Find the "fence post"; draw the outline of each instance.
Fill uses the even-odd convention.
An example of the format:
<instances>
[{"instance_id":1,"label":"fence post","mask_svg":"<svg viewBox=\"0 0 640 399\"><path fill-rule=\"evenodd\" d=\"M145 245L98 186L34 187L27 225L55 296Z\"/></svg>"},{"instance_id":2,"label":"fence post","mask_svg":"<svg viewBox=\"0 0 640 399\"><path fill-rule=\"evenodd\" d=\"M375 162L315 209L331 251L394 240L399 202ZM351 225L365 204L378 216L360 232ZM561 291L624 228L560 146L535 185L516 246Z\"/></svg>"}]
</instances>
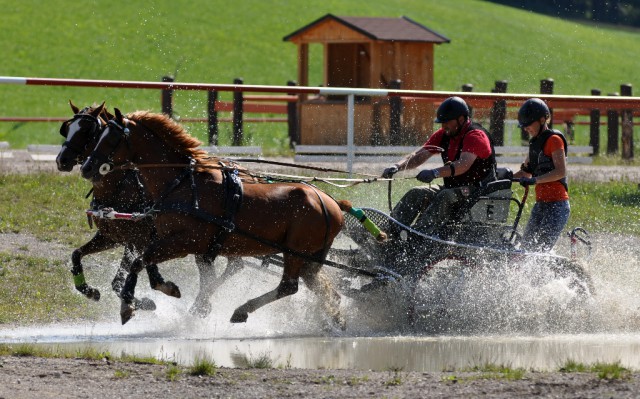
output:
<instances>
[{"instance_id":1,"label":"fence post","mask_svg":"<svg viewBox=\"0 0 640 399\"><path fill-rule=\"evenodd\" d=\"M233 135L232 146L241 146L243 143L243 102L244 100L242 91L234 91L233 100ZM236 85L243 85L243 78L235 78L233 82L235 86Z\"/></svg>"},{"instance_id":2,"label":"fence post","mask_svg":"<svg viewBox=\"0 0 640 399\"><path fill-rule=\"evenodd\" d=\"M609 109L611 110L607 110L607 129L608 133L607 140L607 154L612 155L618 152L618 134L619 128L618 111L614 109ZM620 93L609 93L608 96L618 96Z\"/></svg>"},{"instance_id":3,"label":"fence post","mask_svg":"<svg viewBox=\"0 0 640 399\"><path fill-rule=\"evenodd\" d=\"M553 94L554 88L554 80L550 78L546 78L548 79L542 79L540 82L540 94L546 94L550 95ZM549 128L553 128L553 109L549 108L550 114L550 118L548 124Z\"/></svg>"},{"instance_id":4,"label":"fence post","mask_svg":"<svg viewBox=\"0 0 640 399\"><path fill-rule=\"evenodd\" d=\"M389 102L390 100L390 126L389 137L391 145L399 145L402 143L401 130L402 101L399 96L391 96ZM401 80L392 80L389 84L389 88L393 90L397 90L401 88Z\"/></svg>"},{"instance_id":5,"label":"fence post","mask_svg":"<svg viewBox=\"0 0 640 399\"><path fill-rule=\"evenodd\" d=\"M490 132L494 141L494 145L499 146L504 145L504 132L506 112L506 100L496 100L494 103L490 116ZM500 81L495 81L495 88L491 90L494 93L507 93L507 85L508 83L505 79Z\"/></svg>"},{"instance_id":6,"label":"fence post","mask_svg":"<svg viewBox=\"0 0 640 399\"><path fill-rule=\"evenodd\" d=\"M599 155L600 139L600 109L592 109L590 112L590 137L589 144L593 149L593 154L591 155L597 156ZM591 95L595 96L599 96L602 92L598 89L591 89Z\"/></svg>"},{"instance_id":7,"label":"fence post","mask_svg":"<svg viewBox=\"0 0 640 399\"><path fill-rule=\"evenodd\" d=\"M293 148L295 145L300 143L299 130L298 107L298 102L287 102L287 116L289 141L290 148ZM297 86L297 82L293 80L289 80L287 83L288 86ZM296 95L291 93L290 93L287 95Z\"/></svg>"},{"instance_id":8,"label":"fence post","mask_svg":"<svg viewBox=\"0 0 640 399\"><path fill-rule=\"evenodd\" d=\"M381 101L376 98L372 98L372 111L371 132L369 141L370 145L376 146L383 145L383 141L381 121Z\"/></svg>"},{"instance_id":9,"label":"fence post","mask_svg":"<svg viewBox=\"0 0 640 399\"><path fill-rule=\"evenodd\" d=\"M472 92L474 87L473 84L469 83L462 85L462 92ZM471 119L473 116L473 109L470 105L469 108L469 115Z\"/></svg>"},{"instance_id":10,"label":"fence post","mask_svg":"<svg viewBox=\"0 0 640 399\"><path fill-rule=\"evenodd\" d=\"M162 89L161 96L161 105L162 113L167 115L173 119L173 89ZM162 82L174 82L174 78L170 76L162 76Z\"/></svg>"},{"instance_id":11,"label":"fence post","mask_svg":"<svg viewBox=\"0 0 640 399\"><path fill-rule=\"evenodd\" d=\"M213 146L217 146L218 144L219 131L218 130L218 115L215 107L218 99L218 92L215 90L209 90L208 93L208 101L207 105L208 113L208 145Z\"/></svg>"},{"instance_id":12,"label":"fence post","mask_svg":"<svg viewBox=\"0 0 640 399\"><path fill-rule=\"evenodd\" d=\"M633 110L621 110L621 117L622 131L621 135L622 149L622 158L625 160L632 160L634 157L633 123ZM629 82L628 84L621 84L620 91L621 95L631 97L632 95L632 86Z\"/></svg>"}]
</instances>

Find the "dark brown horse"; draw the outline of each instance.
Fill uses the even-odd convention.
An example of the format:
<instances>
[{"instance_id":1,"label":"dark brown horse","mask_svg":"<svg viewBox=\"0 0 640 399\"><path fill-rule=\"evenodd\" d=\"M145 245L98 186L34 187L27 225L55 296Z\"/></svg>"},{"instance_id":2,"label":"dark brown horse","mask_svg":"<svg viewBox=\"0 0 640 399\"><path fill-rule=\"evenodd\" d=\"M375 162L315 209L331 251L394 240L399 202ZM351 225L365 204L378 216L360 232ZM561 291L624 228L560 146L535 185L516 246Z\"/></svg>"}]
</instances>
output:
<instances>
[{"instance_id":1,"label":"dark brown horse","mask_svg":"<svg viewBox=\"0 0 640 399\"><path fill-rule=\"evenodd\" d=\"M281 282L275 289L238 307L231 318L231 322L244 322L250 313L269 303L297 292L300 276L310 289L321 297L325 310L338 325L344 325L339 309L340 296L319 272L328 250L343 224L342 207L346 207L315 187L301 183L268 183L247 173L234 164L210 157L203 151L198 149L200 142L186 133L183 128L164 115L145 112L137 112L124 117L116 108L116 118L108 123L93 152L81 167L83 177L98 182L108 170L139 169L142 180L154 202L149 213L154 215L158 237L134 263L123 287L121 315L124 324L134 315L132 301L138 274L145 265L158 263L192 254L242 256L258 256L280 253L284 255L284 269Z\"/></svg>"},{"instance_id":2,"label":"dark brown horse","mask_svg":"<svg viewBox=\"0 0 640 399\"><path fill-rule=\"evenodd\" d=\"M98 300L100 296L99 291L87 284L84 278L82 262L82 257L123 245L125 250L120 266L112 283L113 288L119 295L131 264L146 246L155 233L153 222L149 219L139 221L106 219L91 217L90 221L96 224L98 231L91 240L73 252L72 259L75 287L90 299ZM97 107L88 107L81 110L70 102L75 117L61 125L60 132L66 139L56 159L59 170L70 172L75 165L84 161L95 146L108 120L114 118L106 110L103 104ZM99 183L93 185L92 209L103 209L108 206L119 212L142 212L149 203L144 188L136 171L116 171L104 177ZM200 289L195 301L190 309L191 313L204 317L210 313L211 307L209 298L217 286L241 267L241 259L229 259L229 265L221 277L216 279L212 264L201 256L197 256L196 261L200 278ZM180 291L174 283L164 281L155 264L151 264L146 267L151 287L171 296L180 297ZM144 298L140 300L134 299L134 307L145 310L152 310L156 308L151 300Z\"/></svg>"}]
</instances>

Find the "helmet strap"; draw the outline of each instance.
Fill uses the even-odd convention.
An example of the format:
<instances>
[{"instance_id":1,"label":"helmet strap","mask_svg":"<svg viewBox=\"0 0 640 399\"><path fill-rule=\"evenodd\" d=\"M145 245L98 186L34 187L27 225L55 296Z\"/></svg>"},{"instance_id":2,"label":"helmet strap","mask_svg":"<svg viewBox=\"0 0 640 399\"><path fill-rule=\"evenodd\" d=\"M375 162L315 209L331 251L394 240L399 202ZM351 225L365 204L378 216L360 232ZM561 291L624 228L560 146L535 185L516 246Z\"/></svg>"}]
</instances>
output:
<instances>
[{"instance_id":1,"label":"helmet strap","mask_svg":"<svg viewBox=\"0 0 640 399\"><path fill-rule=\"evenodd\" d=\"M545 118L544 117L544 122L540 122L540 120L538 120L538 121L540 125L538 132L538 136L539 135L544 131L548 129L547 123L547 119ZM542 119L541 117L540 119Z\"/></svg>"},{"instance_id":2,"label":"helmet strap","mask_svg":"<svg viewBox=\"0 0 640 399\"><path fill-rule=\"evenodd\" d=\"M468 117L463 117L465 118L462 124L459 121L460 115L459 117L455 119L457 124L457 128L454 133L453 131L450 135L450 137L454 137L458 135L461 131L462 129L465 125L468 119Z\"/></svg>"}]
</instances>

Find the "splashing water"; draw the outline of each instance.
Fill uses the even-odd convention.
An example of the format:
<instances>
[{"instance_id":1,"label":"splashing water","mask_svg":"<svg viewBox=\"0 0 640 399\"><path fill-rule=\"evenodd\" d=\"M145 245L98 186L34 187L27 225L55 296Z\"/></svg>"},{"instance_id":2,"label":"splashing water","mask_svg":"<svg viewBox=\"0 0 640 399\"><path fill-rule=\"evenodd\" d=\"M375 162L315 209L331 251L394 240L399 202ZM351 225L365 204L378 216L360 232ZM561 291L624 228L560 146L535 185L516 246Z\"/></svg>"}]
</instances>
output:
<instances>
[{"instance_id":1,"label":"splashing water","mask_svg":"<svg viewBox=\"0 0 640 399\"><path fill-rule=\"evenodd\" d=\"M396 362L417 362L405 369L427 370L470 361L462 355L467 352L477 357L502 352L506 358L483 359L518 364L509 354L533 346L545 354L532 353L535 358L521 361L549 366L585 352L584 345L596 346L607 342L621 349L611 361L622 360L626 348L634 353L640 343L631 339L640 328L640 296L636 294L640 283L637 273L640 256L639 238L603 235L592 237L594 252L584 269L592 276L595 294L587 298L579 295L567 279L558 279L535 262L526 262L515 265L489 265L459 274L438 276L424 282L419 304L415 308L423 312L414 324L409 316L410 302L406 286L392 284L359 296L343 298L342 305L347 321L346 332L328 328L317 299L302 283L298 293L274 303L250 315L247 323L231 324L229 319L235 308L247 300L274 288L279 282L281 270L274 267L272 274L249 267L234 276L212 295L213 313L203 320L188 313L197 291L198 277L192 257L160 265L164 276L181 286L183 299L170 298L151 290L140 280L137 295L151 297L159 308L154 312L138 312L132 321L122 327L119 321L119 301L108 287L117 261L112 261L114 267L97 266L105 260L87 261L87 272L105 294L99 304L109 316L104 321L7 328L0 330L0 342L45 342L61 344L79 343L101 345L132 353L147 351L159 356L191 358L203 350L228 350L216 360L219 364L234 366L232 352L255 353L273 351L273 357L287 358L293 349L298 355L292 365L296 367L348 367L355 361L344 354L365 358L366 347L372 345L384 354L377 360L379 368L389 367L399 353L405 353L405 360L398 358ZM453 357L431 360L412 357L417 347L442 352L443 344ZM327 268L326 273L337 282L344 276L341 272ZM313 363L304 353L311 353L320 361ZM348 363L338 364L332 355ZM574 355L564 350L573 347ZM375 367L368 362L360 367ZM625 363L635 366L633 358Z\"/></svg>"}]
</instances>

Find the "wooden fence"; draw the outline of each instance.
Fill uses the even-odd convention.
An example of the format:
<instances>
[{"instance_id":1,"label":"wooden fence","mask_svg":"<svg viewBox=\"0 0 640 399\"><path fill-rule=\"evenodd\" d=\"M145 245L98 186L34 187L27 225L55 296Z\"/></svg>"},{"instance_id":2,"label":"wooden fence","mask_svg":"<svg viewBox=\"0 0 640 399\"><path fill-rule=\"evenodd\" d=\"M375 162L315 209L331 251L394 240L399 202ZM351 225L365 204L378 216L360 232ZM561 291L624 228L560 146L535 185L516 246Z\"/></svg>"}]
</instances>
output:
<instances>
[{"instance_id":1,"label":"wooden fence","mask_svg":"<svg viewBox=\"0 0 640 399\"><path fill-rule=\"evenodd\" d=\"M516 110L523 101L534 96L546 100L554 114L554 122L560 117L576 124L575 116L588 114L590 118L590 144L595 154L599 154L599 136L602 116L606 114L608 134L607 153L617 153L620 125L622 129L622 158L633 159L633 114L640 111L640 98L631 97L631 85L621 85L622 96L615 95L601 96L599 90L592 90L592 96L553 95L553 81L549 79L541 81L541 94L506 94L506 81L497 81L493 93L475 93L471 85L465 85L462 92L445 92L392 89L336 88L294 86L292 81L286 86L269 86L245 85L238 78L231 84L180 83L166 80L161 82L120 81L8 77L0 77L0 84L13 84L86 87L104 87L161 90L163 111L170 115L173 111L172 95L174 90L197 90L209 92L208 119L192 119L209 124L209 145L217 145L217 124L225 120L218 117L218 112L234 112L230 121L234 124L234 145L242 145L244 113L255 112L287 115L290 141L292 145L298 142L298 119L296 103L301 95L315 94L322 96L346 96L348 113L347 124L348 141L353 141L353 96L388 97L396 112L390 112L390 126L400 127L399 119L402 115L403 102L427 101L437 106L442 100L453 95L462 96L472 108L490 109L490 130L498 145L503 145L505 118ZM217 92L234 92L233 102L218 101ZM286 118L261 118L260 121L284 122ZM65 120L68 118L34 118L30 120ZM18 118L3 117L0 121L18 120ZM402 135L402 131L392 129L391 134ZM262 95L248 95L244 93L261 93Z\"/></svg>"}]
</instances>

